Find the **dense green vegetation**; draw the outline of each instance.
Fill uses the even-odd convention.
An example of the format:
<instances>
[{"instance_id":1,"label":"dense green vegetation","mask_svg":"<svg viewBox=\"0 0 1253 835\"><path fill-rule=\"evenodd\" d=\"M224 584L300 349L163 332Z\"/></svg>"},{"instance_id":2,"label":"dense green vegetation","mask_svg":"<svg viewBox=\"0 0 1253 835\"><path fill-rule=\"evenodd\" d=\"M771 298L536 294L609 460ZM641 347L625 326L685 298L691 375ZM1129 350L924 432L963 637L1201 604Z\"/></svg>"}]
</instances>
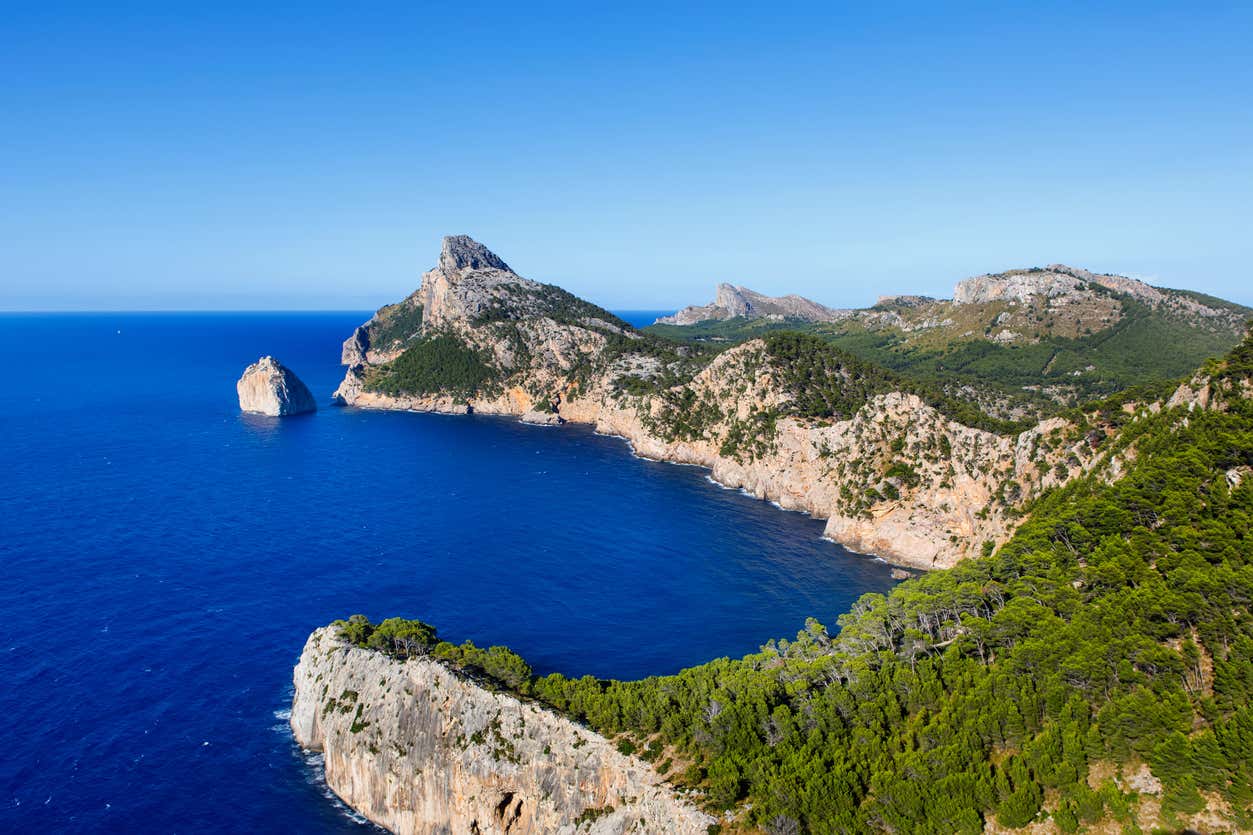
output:
<instances>
[{"instance_id":1,"label":"dense green vegetation","mask_svg":"<svg viewBox=\"0 0 1253 835\"><path fill-rule=\"evenodd\" d=\"M995 553L902 584L887 595L867 595L842 619L837 637L812 620L794 641L777 641L740 660L720 659L673 675L626 682L549 675L523 678L524 664L505 649L450 648L403 621L388 629L402 638L415 629L428 650L580 719L603 733L624 735L655 759L664 751L689 765L671 778L703 789L710 805L740 808L746 822L777 832L980 832L991 815L1003 826L1018 827L1048 815L1066 833L1099 821L1119 821L1135 832L1136 795L1107 778L1109 764L1147 764L1162 783L1161 816L1173 828L1216 796L1228 805L1237 827L1253 827L1253 402L1238 393L1253 371L1253 342L1247 340L1221 365L1210 366L1217 386L1226 388L1224 409L1140 411L1104 446L1108 454L1127 453L1124 477L1110 484L1097 472L1042 497L1013 539ZM358 643L382 644L378 631L350 633Z\"/></svg>"},{"instance_id":2,"label":"dense green vegetation","mask_svg":"<svg viewBox=\"0 0 1253 835\"><path fill-rule=\"evenodd\" d=\"M376 315L376 320L369 325L369 335L372 348L388 349L398 342L403 344L420 333L423 320L423 305L406 301L386 307Z\"/></svg>"},{"instance_id":3,"label":"dense green vegetation","mask_svg":"<svg viewBox=\"0 0 1253 835\"><path fill-rule=\"evenodd\" d=\"M1035 344L1003 345L984 340L957 343L947 352L903 352L899 360L910 374L936 379L949 375L972 383L984 379L1013 390L1032 385L1063 384L1074 388L1081 400L1108 395L1134 385L1175 378L1189 373L1209 357L1224 354L1239 338L1225 330L1215 331L1151 310L1139 302L1124 300L1122 319L1107 329L1076 338L1046 338Z\"/></svg>"},{"instance_id":4,"label":"dense green vegetation","mask_svg":"<svg viewBox=\"0 0 1253 835\"><path fill-rule=\"evenodd\" d=\"M779 319L734 317L722 320L710 320L689 325L654 324L646 327L643 332L678 341L738 343L777 330L815 331L818 325L799 319Z\"/></svg>"},{"instance_id":5,"label":"dense green vegetation","mask_svg":"<svg viewBox=\"0 0 1253 835\"><path fill-rule=\"evenodd\" d=\"M511 296L498 298L471 321L474 326L540 315L545 316L559 323L589 327L588 319L599 320L619 329L631 329L630 325L610 312L555 285L521 283L511 286Z\"/></svg>"},{"instance_id":6,"label":"dense green vegetation","mask_svg":"<svg viewBox=\"0 0 1253 835\"><path fill-rule=\"evenodd\" d=\"M475 678L486 679L491 683L502 688L516 689L526 686L532 677L532 669L521 657L504 647L494 646L482 650L469 641L456 645L439 639L433 626L416 619L389 618L374 626L364 615L356 614L345 620L337 620L331 625L338 629L341 637L357 646L376 650L400 659L423 656L433 657Z\"/></svg>"},{"instance_id":7,"label":"dense green vegetation","mask_svg":"<svg viewBox=\"0 0 1253 835\"><path fill-rule=\"evenodd\" d=\"M772 449L778 417L791 415L814 419L848 419L873 396L894 392L913 393L950 418L963 424L1005 434L1021 432L1028 424L991 417L972 404L949 397L937 389L861 360L818 336L784 329L764 335L765 359L774 378L789 397L783 408L755 408L744 420L728 413L715 395L669 378L663 381L639 381L638 385L623 388L630 394L650 394L658 397L657 408L640 415L647 430L666 441L711 439L711 432L721 432L720 454L741 460L759 457ZM740 372L745 384L765 369L749 367ZM706 365L707 357L697 357Z\"/></svg>"},{"instance_id":8,"label":"dense green vegetation","mask_svg":"<svg viewBox=\"0 0 1253 835\"><path fill-rule=\"evenodd\" d=\"M1025 423L995 419L985 414L976 407L946 395L938 388L900 375L862 360L828 341L813 335L791 331L769 333L764 339L773 370L786 390L792 395L789 413L807 417L847 418L873 396L894 391L914 393L938 411L963 424L1005 434L1016 433L1025 428Z\"/></svg>"},{"instance_id":9,"label":"dense green vegetation","mask_svg":"<svg viewBox=\"0 0 1253 835\"><path fill-rule=\"evenodd\" d=\"M686 326L654 325L644 331L671 339L698 343L729 345L784 330L795 330L821 337L862 360L890 370L934 390L952 393L964 386L997 393L1001 397L1040 412L1056 411L1058 404L1029 387L1064 386L1080 401L1103 397L1136 385L1173 379L1189 373L1206 359L1229 351L1240 338L1224 327L1210 327L1165 311L1155 311L1129 297L1119 297L1123 312L1121 319L1108 328L1074 338L1046 335L1036 342L1002 344L987 339L983 333L973 336L954 334L939 346L919 347L907 334L893 328L869 329L855 321L820 323L738 318ZM1244 307L1197 293L1171 291L1219 309L1247 312Z\"/></svg>"},{"instance_id":10,"label":"dense green vegetation","mask_svg":"<svg viewBox=\"0 0 1253 835\"><path fill-rule=\"evenodd\" d=\"M438 334L413 342L402 354L389 364L371 369L366 382L368 388L391 395L408 394L446 393L466 397L497 381L501 375L487 359L455 336Z\"/></svg>"}]
</instances>

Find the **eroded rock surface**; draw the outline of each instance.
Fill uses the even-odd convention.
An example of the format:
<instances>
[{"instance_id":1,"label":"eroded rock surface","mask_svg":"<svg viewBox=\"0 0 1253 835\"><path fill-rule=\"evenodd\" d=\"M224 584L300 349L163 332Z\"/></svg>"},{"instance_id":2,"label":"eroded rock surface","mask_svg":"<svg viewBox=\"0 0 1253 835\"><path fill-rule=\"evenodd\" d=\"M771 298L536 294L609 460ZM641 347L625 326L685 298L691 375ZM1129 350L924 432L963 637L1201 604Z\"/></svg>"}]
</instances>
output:
<instances>
[{"instance_id":1,"label":"eroded rock surface","mask_svg":"<svg viewBox=\"0 0 1253 835\"><path fill-rule=\"evenodd\" d=\"M354 647L339 639L331 626L312 633L295 668L291 725L297 741L305 748L322 752L327 785L349 805L376 823L402 835L588 833L650 832L703 835L714 820L674 793L645 761L621 754L607 739L547 709L479 686L429 658L399 661L375 651Z\"/></svg>"},{"instance_id":2,"label":"eroded rock surface","mask_svg":"<svg viewBox=\"0 0 1253 835\"><path fill-rule=\"evenodd\" d=\"M289 369L285 367L272 356L264 356L247 368L237 383L237 390L241 411L271 416L285 416L315 411L317 407L314 397L302 381Z\"/></svg>"},{"instance_id":3,"label":"eroded rock surface","mask_svg":"<svg viewBox=\"0 0 1253 835\"><path fill-rule=\"evenodd\" d=\"M687 307L670 316L662 317L656 320L658 324L688 325L703 321L728 319L737 317L754 318L795 319L807 321L830 321L844 316L848 312L830 308L798 295L788 295L780 297L770 297L741 286L722 283L717 286L714 301L708 305Z\"/></svg>"}]
</instances>

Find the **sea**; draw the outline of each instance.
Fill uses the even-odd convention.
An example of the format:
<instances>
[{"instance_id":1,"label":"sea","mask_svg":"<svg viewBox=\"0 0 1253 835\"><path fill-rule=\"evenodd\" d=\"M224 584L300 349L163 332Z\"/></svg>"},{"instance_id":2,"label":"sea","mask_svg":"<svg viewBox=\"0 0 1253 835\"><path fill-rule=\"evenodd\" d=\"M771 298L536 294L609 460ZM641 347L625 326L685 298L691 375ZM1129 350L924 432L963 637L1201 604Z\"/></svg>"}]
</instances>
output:
<instances>
[{"instance_id":1,"label":"sea","mask_svg":"<svg viewBox=\"0 0 1253 835\"><path fill-rule=\"evenodd\" d=\"M330 395L341 377L340 344L369 313L156 313L0 314L0 353L8 361L0 412L0 832L257 832L362 833L374 828L336 801L321 780L318 760L296 747L287 725L293 667L310 630L349 615L418 617L435 625L446 640L509 645L540 671L627 679L671 672L718 657L748 654L773 637L792 637L812 615L830 626L862 594L890 589L889 566L822 540L823 523L712 483L704 469L640 459L624 441L581 426L537 427L498 417L375 412L330 406ZM316 414L278 419L240 414L234 386L244 367L269 353L300 375L323 405ZM635 310L622 315L644 325L660 312Z\"/></svg>"}]
</instances>

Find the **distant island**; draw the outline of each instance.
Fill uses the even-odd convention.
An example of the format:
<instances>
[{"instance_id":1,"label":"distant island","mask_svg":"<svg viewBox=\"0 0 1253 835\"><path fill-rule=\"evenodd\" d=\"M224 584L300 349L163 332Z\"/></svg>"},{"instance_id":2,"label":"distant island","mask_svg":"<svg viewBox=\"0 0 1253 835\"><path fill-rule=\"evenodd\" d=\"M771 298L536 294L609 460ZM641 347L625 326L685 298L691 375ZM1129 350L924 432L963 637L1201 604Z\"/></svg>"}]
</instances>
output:
<instances>
[{"instance_id":1,"label":"distant island","mask_svg":"<svg viewBox=\"0 0 1253 835\"><path fill-rule=\"evenodd\" d=\"M1253 827L1253 347L1242 307L1208 297L1060 266L984 275L959 284L952 301L890 296L869 310L793 315L735 287L739 300L639 330L559 288L522 278L482 245L463 236L445 239L439 261L410 297L381 309L345 341L338 403L365 408L499 414L540 422L578 421L627 438L640 455L710 467L716 480L825 518L828 537L929 573L859 601L833 631L812 619L794 640L774 639L754 653L636 682L539 675L510 649L444 641L422 620L349 618L313 632L296 669L292 725L301 744L323 751L328 785L364 815L396 832L865 832L1242 830Z\"/></svg>"}]
</instances>

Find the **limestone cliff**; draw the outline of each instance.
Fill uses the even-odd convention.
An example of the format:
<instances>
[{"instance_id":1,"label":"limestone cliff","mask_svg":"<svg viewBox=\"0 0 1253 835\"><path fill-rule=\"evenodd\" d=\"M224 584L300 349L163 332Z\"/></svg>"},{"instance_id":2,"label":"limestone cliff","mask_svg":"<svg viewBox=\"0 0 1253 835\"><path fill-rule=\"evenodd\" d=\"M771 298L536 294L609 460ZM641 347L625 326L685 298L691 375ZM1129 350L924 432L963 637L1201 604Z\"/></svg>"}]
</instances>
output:
<instances>
[{"instance_id":1,"label":"limestone cliff","mask_svg":"<svg viewBox=\"0 0 1253 835\"><path fill-rule=\"evenodd\" d=\"M722 283L717 286L714 301L708 305L687 307L670 316L658 318L656 324L689 325L704 321L728 319L737 317L754 318L793 319L815 322L830 321L848 315L848 311L835 310L798 295L788 295L780 297L770 297L741 286Z\"/></svg>"},{"instance_id":2,"label":"limestone cliff","mask_svg":"<svg viewBox=\"0 0 1253 835\"><path fill-rule=\"evenodd\" d=\"M644 761L619 753L606 739L544 708L479 686L431 659L417 658L401 661L375 651L350 646L328 626L311 634L295 670L291 725L298 743L323 753L326 783L350 806L389 831L408 834L463 833L593 833L658 832L704 834L712 819L677 796Z\"/></svg>"},{"instance_id":3,"label":"limestone cliff","mask_svg":"<svg viewBox=\"0 0 1253 835\"><path fill-rule=\"evenodd\" d=\"M623 436L644 457L710 467L717 482L826 520L825 536L852 549L901 564L930 569L946 567L980 552L985 542L1004 542L1016 527L1024 504L1047 488L1075 477L1100 460L1088 439L1066 421L1051 418L1017 435L1004 435L964 425L942 414L915 394L899 392L876 393L845 419L817 419L787 415L793 398L779 381L780 370L761 340L753 340L723 353L680 390L641 401L603 391L561 403L564 419L595 424L599 432Z\"/></svg>"},{"instance_id":4,"label":"limestone cliff","mask_svg":"<svg viewBox=\"0 0 1253 835\"><path fill-rule=\"evenodd\" d=\"M402 304L425 311L421 324L409 337L388 342L388 359L371 360L361 344L378 345L379 321L395 320L394 308L385 308L347 341L344 355L354 360L336 394L337 402L358 407L523 416L529 421L572 421L595 425L599 432L623 436L643 456L710 467L716 481L827 520L826 535L845 546L903 564L925 568L947 567L1009 537L1025 503L1046 488L1079 474L1099 460L1095 443L1070 424L1053 418L1014 436L965 425L910 392L871 387L839 363L813 371L835 391L856 390L866 394L826 414L797 408L806 393L788 381L795 369L755 339L715 356L645 336L606 312L556 288L519 277L483 247L465 238L448 238L437 267L423 275L421 288ZM450 360L482 368L473 389L431 384L426 370L450 366L449 345L457 346Z\"/></svg>"},{"instance_id":5,"label":"limestone cliff","mask_svg":"<svg viewBox=\"0 0 1253 835\"><path fill-rule=\"evenodd\" d=\"M237 382L237 392L241 411L272 416L283 416L315 411L316 403L310 391L291 370L285 367L272 356L264 356L248 367Z\"/></svg>"}]
</instances>

